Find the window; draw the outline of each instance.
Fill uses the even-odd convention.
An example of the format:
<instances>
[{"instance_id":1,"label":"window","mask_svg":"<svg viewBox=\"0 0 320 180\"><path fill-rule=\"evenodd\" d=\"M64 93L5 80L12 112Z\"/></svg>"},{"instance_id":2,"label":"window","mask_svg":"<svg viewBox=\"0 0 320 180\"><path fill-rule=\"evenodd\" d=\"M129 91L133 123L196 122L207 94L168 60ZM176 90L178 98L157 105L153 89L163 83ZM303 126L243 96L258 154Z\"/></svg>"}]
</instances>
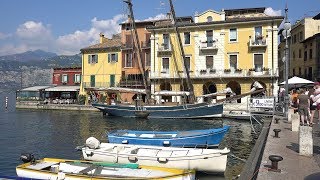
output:
<instances>
[{"instance_id":1,"label":"window","mask_svg":"<svg viewBox=\"0 0 320 180\"><path fill-rule=\"evenodd\" d=\"M299 58L303 57L302 56L302 52L300 48L299 50Z\"/></svg>"},{"instance_id":2,"label":"window","mask_svg":"<svg viewBox=\"0 0 320 180\"><path fill-rule=\"evenodd\" d=\"M213 56L206 56L206 69L213 69Z\"/></svg>"},{"instance_id":3,"label":"window","mask_svg":"<svg viewBox=\"0 0 320 180\"><path fill-rule=\"evenodd\" d=\"M296 36L296 33L293 37L293 44L296 43L297 38L296 40L297 37Z\"/></svg>"},{"instance_id":4,"label":"window","mask_svg":"<svg viewBox=\"0 0 320 180\"><path fill-rule=\"evenodd\" d=\"M299 33L299 41L302 41L303 39L303 34L301 30Z\"/></svg>"},{"instance_id":5,"label":"window","mask_svg":"<svg viewBox=\"0 0 320 180\"><path fill-rule=\"evenodd\" d=\"M297 75L295 73L295 68L293 68L293 76Z\"/></svg>"},{"instance_id":6,"label":"window","mask_svg":"<svg viewBox=\"0 0 320 180\"><path fill-rule=\"evenodd\" d=\"M307 51L305 51L304 54L304 61L308 60L307 59Z\"/></svg>"},{"instance_id":7,"label":"window","mask_svg":"<svg viewBox=\"0 0 320 180\"><path fill-rule=\"evenodd\" d=\"M231 29L230 30L230 35L229 39L230 37L229 41L232 42L236 42L237 40L237 29L235 28Z\"/></svg>"},{"instance_id":8,"label":"window","mask_svg":"<svg viewBox=\"0 0 320 180\"><path fill-rule=\"evenodd\" d=\"M232 70L234 72L237 68L237 55L229 55L230 65L231 72Z\"/></svg>"},{"instance_id":9,"label":"window","mask_svg":"<svg viewBox=\"0 0 320 180\"><path fill-rule=\"evenodd\" d=\"M169 45L169 34L163 34L163 45L162 43L164 50L168 50L170 46Z\"/></svg>"},{"instance_id":10,"label":"window","mask_svg":"<svg viewBox=\"0 0 320 180\"><path fill-rule=\"evenodd\" d=\"M312 67L309 67L308 79L310 79L311 81L312 77Z\"/></svg>"},{"instance_id":11,"label":"window","mask_svg":"<svg viewBox=\"0 0 320 180\"><path fill-rule=\"evenodd\" d=\"M169 73L169 58L162 58L162 72L167 73Z\"/></svg>"},{"instance_id":12,"label":"window","mask_svg":"<svg viewBox=\"0 0 320 180\"><path fill-rule=\"evenodd\" d=\"M184 35L184 44L189 45L190 43L190 32L185 32Z\"/></svg>"},{"instance_id":13,"label":"window","mask_svg":"<svg viewBox=\"0 0 320 180\"><path fill-rule=\"evenodd\" d=\"M62 77L62 83L67 83L68 81L68 75L67 74L63 74Z\"/></svg>"},{"instance_id":14,"label":"window","mask_svg":"<svg viewBox=\"0 0 320 180\"><path fill-rule=\"evenodd\" d=\"M108 63L118 62L118 54L114 53L112 54L108 54Z\"/></svg>"},{"instance_id":15,"label":"window","mask_svg":"<svg viewBox=\"0 0 320 180\"><path fill-rule=\"evenodd\" d=\"M255 40L263 39L262 38L262 26L257 26L259 27L255 27Z\"/></svg>"},{"instance_id":16,"label":"window","mask_svg":"<svg viewBox=\"0 0 320 180\"><path fill-rule=\"evenodd\" d=\"M146 52L145 55L145 64L146 66L150 66L151 64L151 54L148 52Z\"/></svg>"},{"instance_id":17,"label":"window","mask_svg":"<svg viewBox=\"0 0 320 180\"><path fill-rule=\"evenodd\" d=\"M95 87L95 75L91 75L90 78L90 87Z\"/></svg>"},{"instance_id":18,"label":"window","mask_svg":"<svg viewBox=\"0 0 320 180\"><path fill-rule=\"evenodd\" d=\"M212 47L213 45L213 31L212 30L208 30L207 32L206 30L207 43L207 47Z\"/></svg>"},{"instance_id":19,"label":"window","mask_svg":"<svg viewBox=\"0 0 320 180\"><path fill-rule=\"evenodd\" d=\"M254 67L256 72L262 72L263 70L263 54L254 54Z\"/></svg>"},{"instance_id":20,"label":"window","mask_svg":"<svg viewBox=\"0 0 320 180\"><path fill-rule=\"evenodd\" d=\"M81 75L79 74L75 74L74 77L74 83L80 83L81 81Z\"/></svg>"},{"instance_id":21,"label":"window","mask_svg":"<svg viewBox=\"0 0 320 180\"><path fill-rule=\"evenodd\" d=\"M296 56L295 55L295 51L293 51L293 60L295 60Z\"/></svg>"},{"instance_id":22,"label":"window","mask_svg":"<svg viewBox=\"0 0 320 180\"><path fill-rule=\"evenodd\" d=\"M313 57L312 53L313 53L311 48L310 50L309 48L309 59L312 59Z\"/></svg>"},{"instance_id":23,"label":"window","mask_svg":"<svg viewBox=\"0 0 320 180\"><path fill-rule=\"evenodd\" d=\"M302 73L301 72L301 67L299 67L299 75L300 77Z\"/></svg>"},{"instance_id":24,"label":"window","mask_svg":"<svg viewBox=\"0 0 320 180\"><path fill-rule=\"evenodd\" d=\"M88 55L88 63L91 64L98 63L98 55L94 54L95 55Z\"/></svg>"},{"instance_id":25,"label":"window","mask_svg":"<svg viewBox=\"0 0 320 180\"><path fill-rule=\"evenodd\" d=\"M112 74L110 76L110 87L114 87L115 85L115 76L116 75Z\"/></svg>"},{"instance_id":26,"label":"window","mask_svg":"<svg viewBox=\"0 0 320 180\"><path fill-rule=\"evenodd\" d=\"M190 57L185 57L186 68L188 72L189 70L190 72Z\"/></svg>"},{"instance_id":27,"label":"window","mask_svg":"<svg viewBox=\"0 0 320 180\"><path fill-rule=\"evenodd\" d=\"M132 54L130 53L126 53L125 56L125 67L133 67L133 65Z\"/></svg>"},{"instance_id":28,"label":"window","mask_svg":"<svg viewBox=\"0 0 320 180\"><path fill-rule=\"evenodd\" d=\"M207 22L212 22L213 19L212 16L208 16L207 18Z\"/></svg>"}]
</instances>

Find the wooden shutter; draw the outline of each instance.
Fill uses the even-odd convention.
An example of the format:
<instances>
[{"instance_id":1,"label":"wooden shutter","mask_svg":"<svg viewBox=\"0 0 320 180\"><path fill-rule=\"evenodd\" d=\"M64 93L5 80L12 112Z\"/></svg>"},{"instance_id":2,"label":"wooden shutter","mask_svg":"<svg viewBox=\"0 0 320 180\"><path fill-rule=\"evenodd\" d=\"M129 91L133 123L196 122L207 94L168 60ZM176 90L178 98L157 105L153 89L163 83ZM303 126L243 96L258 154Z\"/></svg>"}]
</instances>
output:
<instances>
[{"instance_id":1,"label":"wooden shutter","mask_svg":"<svg viewBox=\"0 0 320 180\"><path fill-rule=\"evenodd\" d=\"M111 59L111 54L108 54L108 63L110 63Z\"/></svg>"},{"instance_id":2,"label":"wooden shutter","mask_svg":"<svg viewBox=\"0 0 320 180\"><path fill-rule=\"evenodd\" d=\"M91 55L88 55L88 64L90 64L90 59Z\"/></svg>"},{"instance_id":3,"label":"wooden shutter","mask_svg":"<svg viewBox=\"0 0 320 180\"><path fill-rule=\"evenodd\" d=\"M116 53L115 56L115 62L118 62L118 53Z\"/></svg>"}]
</instances>

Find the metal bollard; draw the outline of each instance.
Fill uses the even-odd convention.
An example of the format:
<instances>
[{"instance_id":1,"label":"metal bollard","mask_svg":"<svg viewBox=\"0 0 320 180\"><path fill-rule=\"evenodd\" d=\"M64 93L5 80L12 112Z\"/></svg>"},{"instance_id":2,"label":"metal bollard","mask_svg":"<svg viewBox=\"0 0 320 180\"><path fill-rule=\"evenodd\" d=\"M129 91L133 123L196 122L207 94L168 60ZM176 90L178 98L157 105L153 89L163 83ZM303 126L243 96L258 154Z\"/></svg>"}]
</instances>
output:
<instances>
[{"instance_id":1,"label":"metal bollard","mask_svg":"<svg viewBox=\"0 0 320 180\"><path fill-rule=\"evenodd\" d=\"M280 119L281 118L275 118L275 124L278 124Z\"/></svg>"},{"instance_id":2,"label":"metal bollard","mask_svg":"<svg viewBox=\"0 0 320 180\"><path fill-rule=\"evenodd\" d=\"M269 161L270 159L272 163L271 165L271 168L267 170L270 171L277 172L281 172L280 168L279 170L278 167L278 162L283 160L284 159L280 156L276 155L270 155L269 157Z\"/></svg>"},{"instance_id":3,"label":"metal bollard","mask_svg":"<svg viewBox=\"0 0 320 180\"><path fill-rule=\"evenodd\" d=\"M275 129L273 130L275 133L274 137L276 138L280 138L279 135L279 131L280 133L281 129Z\"/></svg>"}]
</instances>

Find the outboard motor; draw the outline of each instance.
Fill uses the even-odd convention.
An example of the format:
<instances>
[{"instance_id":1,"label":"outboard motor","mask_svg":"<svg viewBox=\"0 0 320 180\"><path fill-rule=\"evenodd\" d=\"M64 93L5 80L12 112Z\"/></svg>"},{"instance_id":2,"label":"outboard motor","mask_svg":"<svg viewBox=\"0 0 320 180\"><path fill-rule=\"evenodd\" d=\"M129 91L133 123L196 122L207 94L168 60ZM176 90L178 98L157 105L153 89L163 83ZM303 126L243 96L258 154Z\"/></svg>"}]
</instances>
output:
<instances>
[{"instance_id":1,"label":"outboard motor","mask_svg":"<svg viewBox=\"0 0 320 180\"><path fill-rule=\"evenodd\" d=\"M36 162L35 161L35 158L33 154L29 153L22 153L20 157L20 161L21 160L25 163L31 162L32 163Z\"/></svg>"},{"instance_id":2,"label":"outboard motor","mask_svg":"<svg viewBox=\"0 0 320 180\"><path fill-rule=\"evenodd\" d=\"M85 145L90 148L92 149L96 149L99 148L100 144L100 141L93 137L89 137L86 141L86 144Z\"/></svg>"}]
</instances>

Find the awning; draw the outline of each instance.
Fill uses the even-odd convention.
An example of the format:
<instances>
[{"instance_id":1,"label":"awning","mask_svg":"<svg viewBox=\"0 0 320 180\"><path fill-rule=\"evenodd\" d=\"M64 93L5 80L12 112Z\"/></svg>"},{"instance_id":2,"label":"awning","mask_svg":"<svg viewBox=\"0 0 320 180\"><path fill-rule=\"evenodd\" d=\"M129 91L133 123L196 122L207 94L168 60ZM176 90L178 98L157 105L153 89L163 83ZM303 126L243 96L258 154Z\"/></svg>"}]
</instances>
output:
<instances>
[{"instance_id":1,"label":"awning","mask_svg":"<svg viewBox=\"0 0 320 180\"><path fill-rule=\"evenodd\" d=\"M46 92L53 92L51 91L60 92L68 92L73 91L75 92L80 90L80 86L55 86L57 87L53 87L45 89Z\"/></svg>"},{"instance_id":2,"label":"awning","mask_svg":"<svg viewBox=\"0 0 320 180\"><path fill-rule=\"evenodd\" d=\"M22 91L33 91L38 92L38 91L46 89L52 87L50 86L32 86L34 87L30 87L19 90Z\"/></svg>"}]
</instances>

